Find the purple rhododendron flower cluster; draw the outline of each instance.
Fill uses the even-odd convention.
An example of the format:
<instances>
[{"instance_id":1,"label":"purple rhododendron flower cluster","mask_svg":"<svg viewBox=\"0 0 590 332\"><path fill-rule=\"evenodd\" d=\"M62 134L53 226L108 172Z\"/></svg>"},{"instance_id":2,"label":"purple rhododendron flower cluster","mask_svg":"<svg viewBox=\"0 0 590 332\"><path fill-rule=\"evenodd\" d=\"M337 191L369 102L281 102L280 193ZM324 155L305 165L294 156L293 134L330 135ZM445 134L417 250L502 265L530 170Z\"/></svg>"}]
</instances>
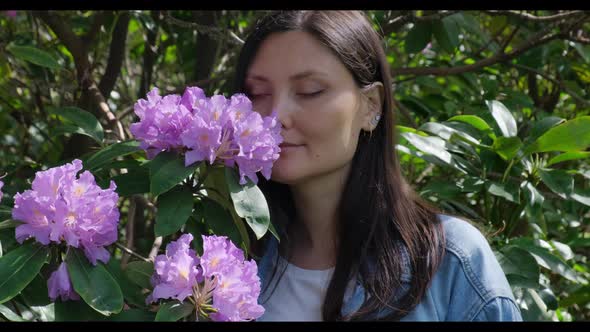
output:
<instances>
[{"instance_id":1,"label":"purple rhododendron flower cluster","mask_svg":"<svg viewBox=\"0 0 590 332\"><path fill-rule=\"evenodd\" d=\"M166 249L166 254L157 256L155 264L155 271L151 280L154 290L147 299L148 303L161 299L177 299L181 301L193 294L192 300L201 308L212 309L209 317L214 321L240 321L256 319L264 313L264 308L257 303L260 292L260 280L257 274L257 264L252 260L245 260L243 252L239 249L225 236L203 236L203 255L199 258L190 247L190 243L193 239L192 234L183 234L178 240L169 244Z\"/></svg>"},{"instance_id":2,"label":"purple rhododendron flower cluster","mask_svg":"<svg viewBox=\"0 0 590 332\"><path fill-rule=\"evenodd\" d=\"M155 271L151 278L151 283L154 288L152 294L147 297L146 301L149 303L154 301L159 298L173 298L182 301L187 297L193 294L193 287L195 283L203 280L202 273L198 268L199 260L194 250L190 248L190 243L193 239L192 234L183 234L179 239L168 244L164 255L157 255L154 265Z\"/></svg>"},{"instance_id":3,"label":"purple rhododendron flower cluster","mask_svg":"<svg viewBox=\"0 0 590 332\"><path fill-rule=\"evenodd\" d=\"M67 266L65 262L62 262L56 271L53 272L49 278L47 283L49 296L52 301L54 301L60 296L62 301L73 300L79 300L80 298L78 294L74 290L67 270Z\"/></svg>"},{"instance_id":4,"label":"purple rhododendron flower cluster","mask_svg":"<svg viewBox=\"0 0 590 332\"><path fill-rule=\"evenodd\" d=\"M12 212L12 219L24 222L15 229L17 242L21 243L32 236L37 241L47 246L51 242L59 243L64 240L68 246L82 248L86 256L92 264L96 266L97 260L107 263L110 257L110 252L103 247L113 243L118 239L117 227L120 215L117 207L118 195L115 191L117 185L111 180L109 188L104 190L97 185L93 175L88 171L83 172L77 179L76 174L82 169L82 162L76 159L71 163L37 172L32 183L32 189L15 195L15 203Z\"/></svg>"},{"instance_id":5,"label":"purple rhododendron flower cluster","mask_svg":"<svg viewBox=\"0 0 590 332\"><path fill-rule=\"evenodd\" d=\"M280 150L279 144L283 141L280 131L281 127L275 113L263 118L253 110L251 101L243 94L235 94L228 99L222 95L206 97L202 89L195 87L188 87L182 96L174 95L160 96L157 88L152 89L147 96L147 100L141 98L133 107L140 120L130 126L131 133L140 141L140 147L145 150L150 159L163 151L174 151L185 153L185 166L191 165L196 162L205 160L212 164L216 162L231 167L238 166L241 184L246 184L246 177L257 184L257 171L269 180L273 163L278 159Z\"/></svg>"}]
</instances>

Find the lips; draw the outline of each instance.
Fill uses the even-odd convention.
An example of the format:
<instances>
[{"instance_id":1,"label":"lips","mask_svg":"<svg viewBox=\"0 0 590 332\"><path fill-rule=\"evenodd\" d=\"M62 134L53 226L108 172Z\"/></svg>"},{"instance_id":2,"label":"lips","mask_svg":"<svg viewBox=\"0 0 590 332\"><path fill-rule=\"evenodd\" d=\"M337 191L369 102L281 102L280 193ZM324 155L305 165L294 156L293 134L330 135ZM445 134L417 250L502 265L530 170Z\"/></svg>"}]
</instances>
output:
<instances>
[{"instance_id":1,"label":"lips","mask_svg":"<svg viewBox=\"0 0 590 332\"><path fill-rule=\"evenodd\" d=\"M282 148L299 147L304 145L302 144L296 144L285 142L282 143L278 146Z\"/></svg>"}]
</instances>

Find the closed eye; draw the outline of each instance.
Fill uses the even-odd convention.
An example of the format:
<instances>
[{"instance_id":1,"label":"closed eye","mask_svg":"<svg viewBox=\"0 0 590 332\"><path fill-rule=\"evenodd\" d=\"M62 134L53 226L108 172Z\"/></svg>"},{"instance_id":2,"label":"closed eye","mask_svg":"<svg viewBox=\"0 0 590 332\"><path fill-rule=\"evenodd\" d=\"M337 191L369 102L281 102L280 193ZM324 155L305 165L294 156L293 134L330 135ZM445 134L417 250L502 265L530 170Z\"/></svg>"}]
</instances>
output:
<instances>
[{"instance_id":1,"label":"closed eye","mask_svg":"<svg viewBox=\"0 0 590 332\"><path fill-rule=\"evenodd\" d=\"M311 98L319 95L325 91L323 90L319 90L314 92L308 93L297 93L297 95L306 98Z\"/></svg>"},{"instance_id":2,"label":"closed eye","mask_svg":"<svg viewBox=\"0 0 590 332\"><path fill-rule=\"evenodd\" d=\"M258 99L270 96L270 94L250 94L249 97L251 99Z\"/></svg>"}]
</instances>

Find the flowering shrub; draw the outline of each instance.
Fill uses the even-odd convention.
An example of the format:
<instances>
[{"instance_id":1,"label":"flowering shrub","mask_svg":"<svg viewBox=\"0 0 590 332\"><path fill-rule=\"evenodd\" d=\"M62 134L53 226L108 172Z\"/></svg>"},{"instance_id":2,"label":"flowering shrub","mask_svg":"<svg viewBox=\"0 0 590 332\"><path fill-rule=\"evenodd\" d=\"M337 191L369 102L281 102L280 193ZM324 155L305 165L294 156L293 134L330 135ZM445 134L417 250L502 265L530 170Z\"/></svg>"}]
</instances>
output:
<instances>
[{"instance_id":1,"label":"flowering shrub","mask_svg":"<svg viewBox=\"0 0 590 332\"><path fill-rule=\"evenodd\" d=\"M147 94L147 99L141 99L134 105L134 110L141 120L131 125L130 130L140 142L140 147L145 150L150 159L163 151L172 151L185 152L185 166L205 160L212 165L216 162L232 167L237 163L240 174L240 184L245 184L247 176L252 182L257 183L256 172L261 172L265 178L270 179L272 165L278 158L282 140L276 114L263 118L253 110L250 100L244 94L236 94L228 100L222 95L217 95L207 98L202 89L195 87L188 87L182 97L178 95L160 96L157 87Z\"/></svg>"},{"instance_id":2,"label":"flowering shrub","mask_svg":"<svg viewBox=\"0 0 590 332\"><path fill-rule=\"evenodd\" d=\"M196 306L198 316L216 321L239 321L256 319L264 313L264 309L256 303L260 292L260 281L257 275L257 267L255 262L244 260L244 254L225 236L203 236L203 255L199 258L193 249L190 249L190 243L193 239L192 234L183 234L178 240L170 243L166 249L166 254L157 256L155 262L155 272L151 279L151 283L154 287L153 293L147 298L147 302L151 302L161 299L176 299L183 302L187 298Z\"/></svg>"},{"instance_id":3,"label":"flowering shrub","mask_svg":"<svg viewBox=\"0 0 590 332\"><path fill-rule=\"evenodd\" d=\"M0 313L9 309L1 304L23 294L26 289L38 286L40 279L56 320L69 319L81 320L128 319L139 313L142 319L172 321L183 320L250 321L262 316L264 309L258 303L260 284L256 262L245 259L249 241L246 224L259 239L269 230L277 237L271 224L266 200L257 185L257 172L269 180L273 163L278 159L282 140L276 114L264 117L253 111L251 102L245 95L237 94L227 98L221 95L207 97L199 87L188 87L182 95L160 96L157 87L135 103L134 110L140 120L130 125L130 132L138 139L104 146L90 156L35 173L31 188L14 194L10 220L0 223L0 229L13 227L17 248L0 258ZM165 252L158 255L158 244L150 259L139 255L118 241L122 229L119 224L120 214L133 211L125 198L138 193L156 198L154 236L164 238ZM79 125L91 137L99 141L103 138L100 123L73 108L59 113L72 119L90 121ZM125 172L117 168L118 159L131 153L135 155ZM199 256L191 244L197 235L204 253ZM126 263L122 253L131 253L139 259Z\"/></svg>"},{"instance_id":4,"label":"flowering shrub","mask_svg":"<svg viewBox=\"0 0 590 332\"><path fill-rule=\"evenodd\" d=\"M32 184L32 189L15 195L15 205L12 213L13 219L24 223L16 227L16 238L19 243L30 237L45 245L51 242L59 243L64 240L69 247L82 247L86 256L91 263L96 265L97 260L107 263L111 254L104 248L117 240L117 227L119 220L119 211L117 207L118 196L115 191L116 187L115 183L111 181L109 189L102 190L96 183L93 175L88 171L83 172L78 179L76 175L82 168L82 163L79 159L72 162L63 166L51 168L45 171L37 172Z\"/></svg>"}]
</instances>

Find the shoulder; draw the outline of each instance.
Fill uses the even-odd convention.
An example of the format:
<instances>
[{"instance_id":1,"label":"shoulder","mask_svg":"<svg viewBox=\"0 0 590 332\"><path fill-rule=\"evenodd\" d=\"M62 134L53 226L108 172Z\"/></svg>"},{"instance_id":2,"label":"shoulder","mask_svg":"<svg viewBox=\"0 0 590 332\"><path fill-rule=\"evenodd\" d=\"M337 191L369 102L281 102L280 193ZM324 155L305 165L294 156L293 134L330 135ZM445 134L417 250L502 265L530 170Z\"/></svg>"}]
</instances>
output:
<instances>
[{"instance_id":1,"label":"shoulder","mask_svg":"<svg viewBox=\"0 0 590 332\"><path fill-rule=\"evenodd\" d=\"M439 218L443 226L445 238L445 250L442 262L436 274L434 275L430 289L430 295L443 301L440 305L445 307L444 317L451 320L473 320L480 319L482 315L492 312L506 313L506 308L516 312L518 311L514 302L514 298L510 286L500 265L497 260L493 251L484 235L474 226L462 219L456 217L440 214ZM502 308L497 306L506 306Z\"/></svg>"}]
</instances>

